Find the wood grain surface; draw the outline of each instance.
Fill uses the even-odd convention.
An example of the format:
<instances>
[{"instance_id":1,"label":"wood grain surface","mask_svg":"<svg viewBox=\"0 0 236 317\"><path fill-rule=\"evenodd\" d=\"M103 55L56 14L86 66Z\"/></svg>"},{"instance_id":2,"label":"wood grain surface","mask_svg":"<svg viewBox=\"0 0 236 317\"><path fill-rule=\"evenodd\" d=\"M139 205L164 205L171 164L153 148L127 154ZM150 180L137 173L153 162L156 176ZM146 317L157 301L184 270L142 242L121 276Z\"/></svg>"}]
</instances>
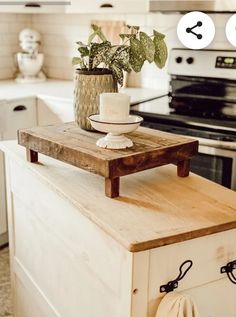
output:
<instances>
[{"instance_id":1,"label":"wood grain surface","mask_svg":"<svg viewBox=\"0 0 236 317\"><path fill-rule=\"evenodd\" d=\"M53 125L21 130L18 133L18 143L33 151L41 153L78 167L111 179L170 163L183 161L192 157L197 153L198 145L198 141L155 130L145 128L141 128L137 131L128 135L134 143L134 146L128 149L116 150L111 150L100 148L96 146L96 140L101 137L100 133L93 133L80 129L76 123L67 123L60 125Z\"/></svg>"},{"instance_id":2,"label":"wood grain surface","mask_svg":"<svg viewBox=\"0 0 236 317\"><path fill-rule=\"evenodd\" d=\"M26 162L24 149L13 142L1 142L0 148L14 161L17 166L14 170L14 178L19 173L28 171L31 178L43 184L47 194L47 188L55 192L76 207L78 211L98 226L131 252L136 252L187 240L231 229L236 228L236 193L201 177L190 173L188 178L179 178L176 173L176 167L170 165L143 171L121 178L120 198L110 199L103 195L103 179L100 177L69 165L42 155L39 163L33 164ZM32 204L35 199L44 199L43 194L38 192L36 184L31 190Z\"/></svg>"}]
</instances>

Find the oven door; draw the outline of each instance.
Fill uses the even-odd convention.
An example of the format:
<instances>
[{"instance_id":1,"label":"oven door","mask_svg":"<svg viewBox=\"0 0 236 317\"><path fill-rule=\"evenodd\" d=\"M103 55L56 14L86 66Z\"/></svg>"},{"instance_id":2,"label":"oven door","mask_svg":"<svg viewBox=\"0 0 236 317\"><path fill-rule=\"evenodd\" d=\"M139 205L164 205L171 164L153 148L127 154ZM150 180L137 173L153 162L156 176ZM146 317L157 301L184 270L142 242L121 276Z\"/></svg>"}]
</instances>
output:
<instances>
[{"instance_id":1,"label":"oven door","mask_svg":"<svg viewBox=\"0 0 236 317\"><path fill-rule=\"evenodd\" d=\"M191 170L192 172L204 177L217 183L229 188L236 190L236 174L235 176L236 168L236 153L235 151L220 149L213 147L201 145L201 140L199 140L199 154L191 159Z\"/></svg>"},{"instance_id":2,"label":"oven door","mask_svg":"<svg viewBox=\"0 0 236 317\"><path fill-rule=\"evenodd\" d=\"M211 140L206 138L200 138L195 135L196 131L184 127L180 127L173 125L164 123L145 121L145 119L142 125L149 128L155 129L177 134L196 139L199 141L199 154L191 159L190 168L192 172L215 182L226 187L231 189L236 190L236 151L233 146L231 149L232 142L228 142ZM224 149L224 147L228 147L230 149Z\"/></svg>"}]
</instances>

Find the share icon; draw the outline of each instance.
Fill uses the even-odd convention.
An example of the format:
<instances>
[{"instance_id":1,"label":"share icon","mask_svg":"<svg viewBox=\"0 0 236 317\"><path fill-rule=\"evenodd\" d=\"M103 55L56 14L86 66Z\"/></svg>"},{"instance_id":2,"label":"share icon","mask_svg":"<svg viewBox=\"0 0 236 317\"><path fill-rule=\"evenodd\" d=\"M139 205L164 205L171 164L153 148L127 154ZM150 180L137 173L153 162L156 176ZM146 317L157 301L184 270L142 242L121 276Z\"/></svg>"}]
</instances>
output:
<instances>
[{"instance_id":1,"label":"share icon","mask_svg":"<svg viewBox=\"0 0 236 317\"><path fill-rule=\"evenodd\" d=\"M198 34L193 31L195 28L200 27L204 24L200 21L198 21L197 24L192 27L188 27L186 30L187 33L191 33L197 37L197 39L201 40L202 38L202 34Z\"/></svg>"},{"instance_id":2,"label":"share icon","mask_svg":"<svg viewBox=\"0 0 236 317\"><path fill-rule=\"evenodd\" d=\"M177 28L177 35L180 42L186 47L192 49L202 49L206 47L211 43L214 38L215 32L215 28L214 23L210 16L202 12L197 11L193 11L186 14L181 17L178 23Z\"/></svg>"}]
</instances>

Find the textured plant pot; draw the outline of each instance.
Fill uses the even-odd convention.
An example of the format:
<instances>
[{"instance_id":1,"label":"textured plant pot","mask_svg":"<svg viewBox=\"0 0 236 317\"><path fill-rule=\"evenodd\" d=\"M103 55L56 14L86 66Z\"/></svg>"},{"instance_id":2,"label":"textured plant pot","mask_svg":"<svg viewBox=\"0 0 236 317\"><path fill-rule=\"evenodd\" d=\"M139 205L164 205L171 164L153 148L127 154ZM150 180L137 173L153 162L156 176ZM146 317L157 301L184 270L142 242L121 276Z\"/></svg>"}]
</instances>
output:
<instances>
[{"instance_id":1,"label":"textured plant pot","mask_svg":"<svg viewBox=\"0 0 236 317\"><path fill-rule=\"evenodd\" d=\"M99 112L99 94L107 92L118 92L118 88L117 83L114 79L111 71L107 70L98 70L91 71L81 70L75 70L75 77L74 82L75 86L74 93L74 101L75 119L78 124L82 129L89 130L94 130L91 125L87 118L91 115Z\"/></svg>"}]
</instances>

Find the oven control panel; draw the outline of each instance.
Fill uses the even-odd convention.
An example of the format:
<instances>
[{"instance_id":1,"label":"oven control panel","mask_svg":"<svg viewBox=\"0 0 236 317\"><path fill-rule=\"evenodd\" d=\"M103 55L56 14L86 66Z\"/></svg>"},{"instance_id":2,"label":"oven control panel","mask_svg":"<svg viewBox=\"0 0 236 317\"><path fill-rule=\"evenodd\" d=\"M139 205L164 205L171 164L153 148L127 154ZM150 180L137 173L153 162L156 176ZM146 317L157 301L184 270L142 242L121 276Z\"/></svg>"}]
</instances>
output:
<instances>
[{"instance_id":1,"label":"oven control panel","mask_svg":"<svg viewBox=\"0 0 236 317\"><path fill-rule=\"evenodd\" d=\"M170 52L168 67L168 72L172 77L172 75L179 76L200 77L207 78L214 78L232 80L236 81L236 51L230 50L190 50L177 48L173 48Z\"/></svg>"},{"instance_id":2,"label":"oven control panel","mask_svg":"<svg viewBox=\"0 0 236 317\"><path fill-rule=\"evenodd\" d=\"M215 67L218 68L236 69L236 57L224 56L217 56L216 61Z\"/></svg>"}]
</instances>

